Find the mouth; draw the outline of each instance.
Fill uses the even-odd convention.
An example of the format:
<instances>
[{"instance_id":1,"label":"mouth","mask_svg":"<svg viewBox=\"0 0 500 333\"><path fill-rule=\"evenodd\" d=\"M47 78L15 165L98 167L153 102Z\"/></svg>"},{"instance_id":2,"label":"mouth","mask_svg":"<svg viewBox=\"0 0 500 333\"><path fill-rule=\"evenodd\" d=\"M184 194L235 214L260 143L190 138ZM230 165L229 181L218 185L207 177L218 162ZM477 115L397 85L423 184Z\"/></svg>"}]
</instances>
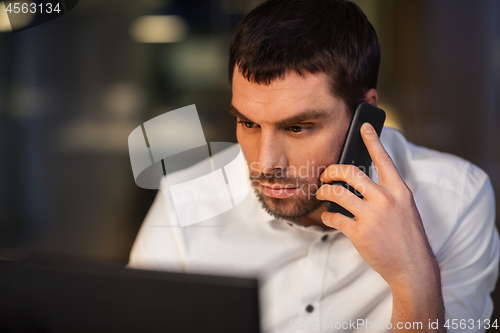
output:
<instances>
[{"instance_id":1,"label":"mouth","mask_svg":"<svg viewBox=\"0 0 500 333\"><path fill-rule=\"evenodd\" d=\"M289 187L277 185L260 185L262 192L263 193L267 196L277 198L284 198L289 197L297 193L300 189L300 187Z\"/></svg>"}]
</instances>

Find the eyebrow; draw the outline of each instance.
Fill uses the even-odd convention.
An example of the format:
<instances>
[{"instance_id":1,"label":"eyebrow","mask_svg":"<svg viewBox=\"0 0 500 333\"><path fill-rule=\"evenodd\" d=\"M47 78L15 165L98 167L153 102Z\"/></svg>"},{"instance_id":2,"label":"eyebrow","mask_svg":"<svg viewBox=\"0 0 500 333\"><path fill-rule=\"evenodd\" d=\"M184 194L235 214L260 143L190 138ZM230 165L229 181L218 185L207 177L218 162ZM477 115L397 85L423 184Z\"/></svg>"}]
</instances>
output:
<instances>
[{"instance_id":1,"label":"eyebrow","mask_svg":"<svg viewBox=\"0 0 500 333\"><path fill-rule=\"evenodd\" d=\"M242 114L231 104L230 104L227 110L229 114L233 115L235 117L247 120L250 120L247 117Z\"/></svg>"},{"instance_id":2,"label":"eyebrow","mask_svg":"<svg viewBox=\"0 0 500 333\"><path fill-rule=\"evenodd\" d=\"M321 109L312 109L310 110L306 110L297 114L279 121L275 125L279 127L283 127L287 125L295 123L299 123L308 120L315 120L328 117L328 111ZM250 121L251 120L240 112L231 104L228 108L228 112L235 117Z\"/></svg>"}]
</instances>

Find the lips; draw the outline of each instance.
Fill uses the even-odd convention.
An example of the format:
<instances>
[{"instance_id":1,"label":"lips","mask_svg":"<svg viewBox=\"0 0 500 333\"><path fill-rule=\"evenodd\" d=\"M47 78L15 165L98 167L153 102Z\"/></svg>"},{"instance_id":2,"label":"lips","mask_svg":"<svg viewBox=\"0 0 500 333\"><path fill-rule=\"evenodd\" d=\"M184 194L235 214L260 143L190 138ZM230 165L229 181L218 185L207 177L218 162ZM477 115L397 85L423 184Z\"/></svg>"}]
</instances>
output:
<instances>
[{"instance_id":1,"label":"lips","mask_svg":"<svg viewBox=\"0 0 500 333\"><path fill-rule=\"evenodd\" d=\"M262 191L266 196L278 198L284 198L289 197L297 193L297 191L301 188L297 187L285 187L279 186L273 185L275 186L270 186L260 185Z\"/></svg>"}]
</instances>

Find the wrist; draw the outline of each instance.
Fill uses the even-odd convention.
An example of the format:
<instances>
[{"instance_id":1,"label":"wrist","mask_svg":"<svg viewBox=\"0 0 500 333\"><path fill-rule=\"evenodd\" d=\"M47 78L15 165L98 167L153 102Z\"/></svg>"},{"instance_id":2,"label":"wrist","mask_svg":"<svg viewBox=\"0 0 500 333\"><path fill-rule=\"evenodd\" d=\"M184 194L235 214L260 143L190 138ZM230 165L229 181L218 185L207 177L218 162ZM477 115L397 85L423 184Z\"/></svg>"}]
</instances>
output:
<instances>
[{"instance_id":1,"label":"wrist","mask_svg":"<svg viewBox=\"0 0 500 333\"><path fill-rule=\"evenodd\" d=\"M444 319L444 310L441 286L440 272L436 260L426 268L422 267L421 271L409 273L389 283L392 291L394 304L404 305L406 314L417 319Z\"/></svg>"},{"instance_id":2,"label":"wrist","mask_svg":"<svg viewBox=\"0 0 500 333\"><path fill-rule=\"evenodd\" d=\"M397 292L399 291L408 293L415 292L421 292L426 290L431 291L441 290L441 281L439 265L429 246L428 251L424 251L418 257L419 260L415 260L415 258L405 265L400 270L400 274L391 277L391 279L387 281L393 292Z\"/></svg>"}]
</instances>

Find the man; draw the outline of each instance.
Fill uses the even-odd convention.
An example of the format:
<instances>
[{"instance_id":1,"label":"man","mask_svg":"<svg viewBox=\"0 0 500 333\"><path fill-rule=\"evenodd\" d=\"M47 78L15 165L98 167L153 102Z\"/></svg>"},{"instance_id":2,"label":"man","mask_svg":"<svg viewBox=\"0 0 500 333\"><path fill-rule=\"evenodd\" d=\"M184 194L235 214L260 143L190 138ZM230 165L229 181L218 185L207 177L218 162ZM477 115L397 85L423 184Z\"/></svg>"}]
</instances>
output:
<instances>
[{"instance_id":1,"label":"man","mask_svg":"<svg viewBox=\"0 0 500 333\"><path fill-rule=\"evenodd\" d=\"M445 319L465 320L468 325L460 331L480 332L489 326L492 304L489 294L494 288L498 272L499 244L494 222L494 203L491 185L486 174L473 165L456 157L412 145L398 132L384 128L380 141L370 125L363 124L361 133L377 172L370 178L354 167L336 165L355 106L362 100L376 106L378 98L376 87L381 55L375 31L359 8L351 2L328 0L269 0L250 12L238 26L231 40L229 74L233 95L229 111L236 116L238 142L244 154L255 193L234 209L205 222L206 228L149 228L153 225L175 224L176 218L169 191L160 191L134 245L130 259L130 267L198 272L220 272L233 275L257 275L261 276L262 325L265 332L287 332L301 328L316 332L326 329L339 329L345 331L445 331ZM325 200L337 202L355 215L354 219L325 211ZM339 186L325 184L342 180L362 190L363 200Z\"/></svg>"}]
</instances>

